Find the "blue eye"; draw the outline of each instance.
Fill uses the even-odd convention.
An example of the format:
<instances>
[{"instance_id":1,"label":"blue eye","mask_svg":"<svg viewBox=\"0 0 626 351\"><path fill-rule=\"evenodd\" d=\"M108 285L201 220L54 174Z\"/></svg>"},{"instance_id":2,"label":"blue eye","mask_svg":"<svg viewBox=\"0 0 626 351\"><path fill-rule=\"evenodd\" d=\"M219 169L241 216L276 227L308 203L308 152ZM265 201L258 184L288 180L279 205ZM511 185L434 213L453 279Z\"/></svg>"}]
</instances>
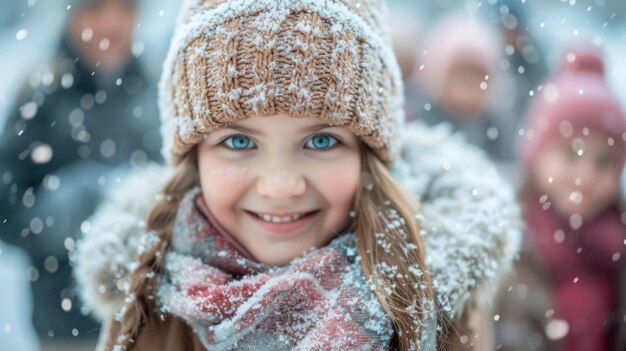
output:
<instances>
[{"instance_id":1,"label":"blue eye","mask_svg":"<svg viewBox=\"0 0 626 351\"><path fill-rule=\"evenodd\" d=\"M326 150L334 146L338 143L337 139L329 135L325 134L319 134L314 136L308 140L305 146L310 149L319 150Z\"/></svg>"},{"instance_id":2,"label":"blue eye","mask_svg":"<svg viewBox=\"0 0 626 351\"><path fill-rule=\"evenodd\" d=\"M245 150L254 148L255 144L253 143L251 139L245 136L240 135L238 136L233 136L229 137L222 142L228 148L237 151Z\"/></svg>"}]
</instances>

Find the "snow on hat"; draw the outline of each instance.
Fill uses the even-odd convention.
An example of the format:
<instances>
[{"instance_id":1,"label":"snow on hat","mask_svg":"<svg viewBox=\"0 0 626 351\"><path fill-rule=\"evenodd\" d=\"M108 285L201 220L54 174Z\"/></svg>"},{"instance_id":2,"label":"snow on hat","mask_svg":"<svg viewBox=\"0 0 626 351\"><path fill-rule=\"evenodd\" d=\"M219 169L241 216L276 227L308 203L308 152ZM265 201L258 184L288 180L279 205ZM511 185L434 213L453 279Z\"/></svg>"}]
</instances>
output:
<instances>
[{"instance_id":1,"label":"snow on hat","mask_svg":"<svg viewBox=\"0 0 626 351\"><path fill-rule=\"evenodd\" d=\"M458 13L454 12L442 17L433 28L425 46L426 50L422 58L423 65L417 75L418 82L423 91L428 94L431 99L439 99L447 75L453 66L460 63L476 65L484 68L490 76L489 81L495 81L503 46L501 37L495 30L479 20L464 13Z\"/></svg>"},{"instance_id":2,"label":"snow on hat","mask_svg":"<svg viewBox=\"0 0 626 351\"><path fill-rule=\"evenodd\" d=\"M162 153L166 159L175 161L201 141L204 134L233 122L253 116L268 116L283 112L292 117L314 117L330 124L348 128L374 150L381 159L391 162L397 152L396 130L403 117L403 89L399 69L392 50L388 29L383 24L386 13L385 0L229 0L188 0L183 6L164 67L160 88L160 103L164 144Z\"/></svg>"},{"instance_id":3,"label":"snow on hat","mask_svg":"<svg viewBox=\"0 0 626 351\"><path fill-rule=\"evenodd\" d=\"M558 136L567 137L574 135L585 128L592 130L598 128L607 133L612 140L608 140L619 154L622 164L626 155L626 122L624 113L618 100L611 91L605 79L605 68L602 55L595 47L583 45L567 50L559 69L552 79L545 84L541 95L536 96L530 108L526 136L521 149L521 160L524 166L528 166L532 164L544 143Z\"/></svg>"}]
</instances>

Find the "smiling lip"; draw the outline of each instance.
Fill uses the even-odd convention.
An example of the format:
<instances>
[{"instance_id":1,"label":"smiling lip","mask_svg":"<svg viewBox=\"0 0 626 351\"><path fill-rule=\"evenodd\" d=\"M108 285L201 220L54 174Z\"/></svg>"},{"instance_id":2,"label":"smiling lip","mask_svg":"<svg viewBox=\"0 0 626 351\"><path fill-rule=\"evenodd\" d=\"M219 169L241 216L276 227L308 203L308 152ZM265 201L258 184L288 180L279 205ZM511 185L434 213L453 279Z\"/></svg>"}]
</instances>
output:
<instances>
[{"instance_id":1,"label":"smiling lip","mask_svg":"<svg viewBox=\"0 0 626 351\"><path fill-rule=\"evenodd\" d=\"M245 211L245 212L252 220L254 222L267 231L273 233L288 234L296 231L312 221L313 218L321 211L318 210L314 211L286 214L280 214L282 215Z\"/></svg>"}]
</instances>

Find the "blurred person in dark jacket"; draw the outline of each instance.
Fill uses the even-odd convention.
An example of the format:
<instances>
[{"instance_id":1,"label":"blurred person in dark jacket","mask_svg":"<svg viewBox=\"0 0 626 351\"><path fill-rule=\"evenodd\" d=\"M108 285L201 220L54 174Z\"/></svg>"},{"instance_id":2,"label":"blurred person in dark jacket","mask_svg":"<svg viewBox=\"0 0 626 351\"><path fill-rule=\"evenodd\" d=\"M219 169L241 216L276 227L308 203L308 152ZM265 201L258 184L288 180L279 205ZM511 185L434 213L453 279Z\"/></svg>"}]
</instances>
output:
<instances>
[{"instance_id":1,"label":"blurred person in dark jacket","mask_svg":"<svg viewBox=\"0 0 626 351\"><path fill-rule=\"evenodd\" d=\"M160 162L159 123L156 104L156 87L145 75L138 61L131 53L133 31L137 23L137 2L132 0L71 0L69 20L57 53L53 59L31 73L17 101L13 115L8 118L0 140L0 239L21 247L29 253L33 266L29 271L34 297L34 325L42 340L97 336L98 325L82 314L73 287L70 264L73 254L75 234L89 230L88 218L97 206L107 186L118 182L130 168L142 166L151 161Z\"/></svg>"}]
</instances>

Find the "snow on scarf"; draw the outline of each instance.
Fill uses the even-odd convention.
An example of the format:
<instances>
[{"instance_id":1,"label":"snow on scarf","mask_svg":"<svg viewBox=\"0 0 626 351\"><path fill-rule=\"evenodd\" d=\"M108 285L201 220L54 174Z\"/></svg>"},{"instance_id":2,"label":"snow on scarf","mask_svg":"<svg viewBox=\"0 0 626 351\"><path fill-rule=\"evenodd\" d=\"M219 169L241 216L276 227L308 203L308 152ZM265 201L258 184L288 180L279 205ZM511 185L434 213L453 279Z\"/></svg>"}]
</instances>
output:
<instances>
[{"instance_id":1,"label":"snow on scarf","mask_svg":"<svg viewBox=\"0 0 626 351\"><path fill-rule=\"evenodd\" d=\"M268 349L278 350L293 349L299 350L322 349L362 349L379 350L388 349L393 330L390 320L371 291L360 267L360 258L354 246L354 235L348 234L341 235L326 246L312 251L283 267L267 266L254 261L245 254L211 216L203 202L198 189L193 189L181 202L174 229L171 248L167 254L159 294L162 311L182 318L192 327L207 348L214 350L239 349L249 350Z\"/></svg>"}]
</instances>

